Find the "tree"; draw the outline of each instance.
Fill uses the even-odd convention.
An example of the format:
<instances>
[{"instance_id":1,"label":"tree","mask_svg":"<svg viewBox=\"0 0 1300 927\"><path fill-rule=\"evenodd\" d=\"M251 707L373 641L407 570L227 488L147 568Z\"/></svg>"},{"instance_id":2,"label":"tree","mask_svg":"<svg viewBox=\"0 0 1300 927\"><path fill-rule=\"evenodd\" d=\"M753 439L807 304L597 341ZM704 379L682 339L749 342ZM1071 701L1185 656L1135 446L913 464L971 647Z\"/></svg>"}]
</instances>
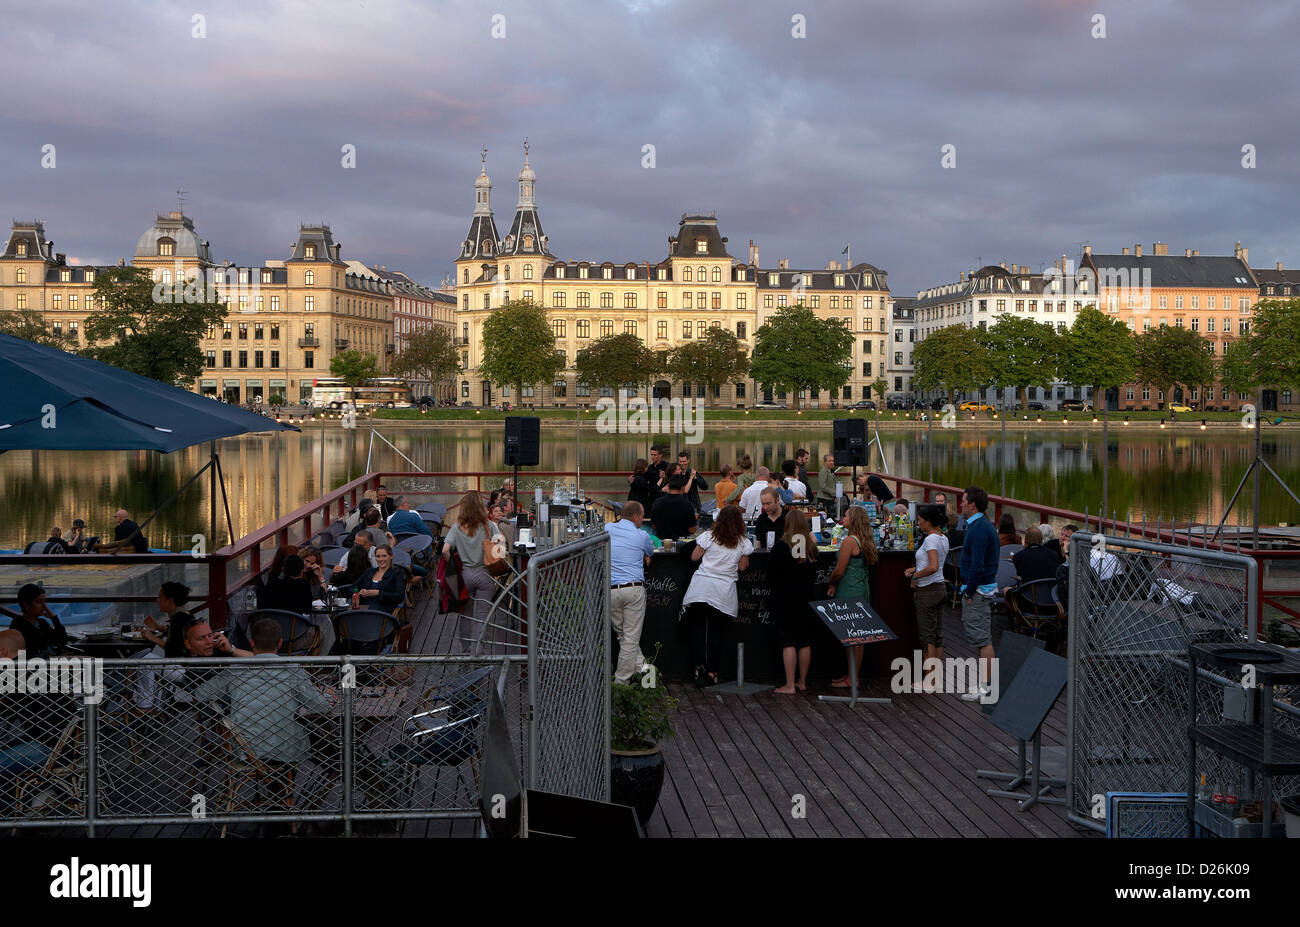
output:
<instances>
[{"instance_id":1,"label":"tree","mask_svg":"<svg viewBox=\"0 0 1300 927\"><path fill-rule=\"evenodd\" d=\"M955 401L955 392L979 389L989 382L992 376L988 352L977 331L958 325L951 325L935 331L916 344L913 353L914 370L913 383L921 390L941 390L947 392L949 403Z\"/></svg>"},{"instance_id":2,"label":"tree","mask_svg":"<svg viewBox=\"0 0 1300 927\"><path fill-rule=\"evenodd\" d=\"M394 359L392 369L394 374L407 379L426 380L435 388L442 383L455 377L461 370L459 350L451 333L446 327L435 325L406 335L402 343L402 350Z\"/></svg>"},{"instance_id":3,"label":"tree","mask_svg":"<svg viewBox=\"0 0 1300 927\"><path fill-rule=\"evenodd\" d=\"M1300 299L1260 301L1254 308L1249 333L1232 342L1226 350L1220 370L1224 385L1235 391L1248 392L1259 386L1300 388Z\"/></svg>"},{"instance_id":4,"label":"tree","mask_svg":"<svg viewBox=\"0 0 1300 927\"><path fill-rule=\"evenodd\" d=\"M0 313L0 333L6 334L49 347L53 347L66 350L67 342L63 336L54 334L49 330L41 313L31 308Z\"/></svg>"},{"instance_id":5,"label":"tree","mask_svg":"<svg viewBox=\"0 0 1300 927\"><path fill-rule=\"evenodd\" d=\"M154 283L148 270L123 265L97 273L94 294L98 308L86 320L85 333L92 345L83 354L128 371L173 385L185 386L205 370L201 340L207 332L227 318L227 305L223 302L209 300L201 285L187 287L179 278L174 284Z\"/></svg>"},{"instance_id":6,"label":"tree","mask_svg":"<svg viewBox=\"0 0 1300 927\"><path fill-rule=\"evenodd\" d=\"M1052 325L1005 313L998 316L994 325L981 335L981 339L989 353L990 366L998 387L1010 386L1016 389L1021 408L1027 408L1028 398L1027 391L1030 386L1047 386L1056 379L1060 360L1061 340Z\"/></svg>"},{"instance_id":7,"label":"tree","mask_svg":"<svg viewBox=\"0 0 1300 927\"><path fill-rule=\"evenodd\" d=\"M1091 386L1093 393L1094 408L1105 408L1104 391L1133 381L1136 375L1136 350L1135 339L1125 324L1108 316L1094 307L1086 306L1079 312L1073 325L1063 339L1059 368L1062 377L1073 384Z\"/></svg>"},{"instance_id":8,"label":"tree","mask_svg":"<svg viewBox=\"0 0 1300 927\"><path fill-rule=\"evenodd\" d=\"M341 379L351 390L351 398L354 408L356 404L355 388L379 376L379 368L375 355L351 348L337 354L330 360L330 371L332 375Z\"/></svg>"},{"instance_id":9,"label":"tree","mask_svg":"<svg viewBox=\"0 0 1300 927\"><path fill-rule=\"evenodd\" d=\"M1142 334L1136 340L1136 363L1138 380L1145 385L1152 385L1164 391L1167 401L1173 401L1173 387L1180 385L1190 388L1211 381L1214 375L1214 363L1207 351L1206 342L1199 333L1183 328L1162 325L1153 330Z\"/></svg>"},{"instance_id":10,"label":"tree","mask_svg":"<svg viewBox=\"0 0 1300 927\"><path fill-rule=\"evenodd\" d=\"M801 408L800 390L832 390L841 388L847 381L851 373L853 337L839 319L821 319L801 304L777 310L755 334L755 344L749 367L749 374L763 388L795 392L796 408Z\"/></svg>"},{"instance_id":11,"label":"tree","mask_svg":"<svg viewBox=\"0 0 1300 927\"><path fill-rule=\"evenodd\" d=\"M744 347L731 331L720 327L707 328L699 339L679 346L669 354L668 371L673 378L681 382L705 383L705 404L707 408L709 396L723 384L744 376L749 367Z\"/></svg>"},{"instance_id":12,"label":"tree","mask_svg":"<svg viewBox=\"0 0 1300 927\"><path fill-rule=\"evenodd\" d=\"M659 356L645 345L637 335L625 332L603 337L577 352L576 361L578 381L590 387L616 389L626 383L646 383L660 370Z\"/></svg>"},{"instance_id":13,"label":"tree","mask_svg":"<svg viewBox=\"0 0 1300 927\"><path fill-rule=\"evenodd\" d=\"M521 398L525 386L552 381L556 373L564 367L563 354L556 351L555 339L544 308L531 302L511 301L492 312L484 323L482 335L483 352L479 367L480 375L498 386L514 386L517 396Z\"/></svg>"}]
</instances>

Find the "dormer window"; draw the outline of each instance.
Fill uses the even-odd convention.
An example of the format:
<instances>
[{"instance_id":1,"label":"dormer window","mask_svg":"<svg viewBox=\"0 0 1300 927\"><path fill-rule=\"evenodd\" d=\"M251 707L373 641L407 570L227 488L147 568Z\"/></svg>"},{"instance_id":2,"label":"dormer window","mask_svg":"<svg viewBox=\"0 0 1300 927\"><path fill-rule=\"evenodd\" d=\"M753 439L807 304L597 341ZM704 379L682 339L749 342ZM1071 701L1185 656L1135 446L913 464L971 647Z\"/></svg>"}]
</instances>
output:
<instances>
[{"instance_id":1,"label":"dormer window","mask_svg":"<svg viewBox=\"0 0 1300 927\"><path fill-rule=\"evenodd\" d=\"M174 256L175 243L174 240L167 238L159 239L158 246L158 252L159 256Z\"/></svg>"},{"instance_id":2,"label":"dormer window","mask_svg":"<svg viewBox=\"0 0 1300 927\"><path fill-rule=\"evenodd\" d=\"M504 242L504 247L506 251L512 249L514 243L514 239L513 235L508 235Z\"/></svg>"},{"instance_id":3,"label":"dormer window","mask_svg":"<svg viewBox=\"0 0 1300 927\"><path fill-rule=\"evenodd\" d=\"M612 268L606 267L602 269L602 275L603 279L612 279Z\"/></svg>"},{"instance_id":4,"label":"dormer window","mask_svg":"<svg viewBox=\"0 0 1300 927\"><path fill-rule=\"evenodd\" d=\"M27 242L18 242L16 248L16 255L19 257L26 257L28 250Z\"/></svg>"},{"instance_id":5,"label":"dormer window","mask_svg":"<svg viewBox=\"0 0 1300 927\"><path fill-rule=\"evenodd\" d=\"M667 268L663 267L659 267L657 270L657 279L662 281L663 280L667 280L668 276L667 272Z\"/></svg>"},{"instance_id":6,"label":"dormer window","mask_svg":"<svg viewBox=\"0 0 1300 927\"><path fill-rule=\"evenodd\" d=\"M566 268L563 266L557 266L555 269L555 275L556 279L565 279L566 273Z\"/></svg>"},{"instance_id":7,"label":"dormer window","mask_svg":"<svg viewBox=\"0 0 1300 927\"><path fill-rule=\"evenodd\" d=\"M872 280L872 273L864 273L863 278L863 285L866 287L870 287L873 285Z\"/></svg>"},{"instance_id":8,"label":"dormer window","mask_svg":"<svg viewBox=\"0 0 1300 927\"><path fill-rule=\"evenodd\" d=\"M529 251L533 250L533 244L534 240L532 235L523 235L523 249Z\"/></svg>"},{"instance_id":9,"label":"dormer window","mask_svg":"<svg viewBox=\"0 0 1300 927\"><path fill-rule=\"evenodd\" d=\"M314 286L314 272L308 269L304 274L304 286Z\"/></svg>"},{"instance_id":10,"label":"dormer window","mask_svg":"<svg viewBox=\"0 0 1300 927\"><path fill-rule=\"evenodd\" d=\"M588 279L589 273L589 268L585 266L579 268L579 279Z\"/></svg>"},{"instance_id":11,"label":"dormer window","mask_svg":"<svg viewBox=\"0 0 1300 927\"><path fill-rule=\"evenodd\" d=\"M745 281L747 278L747 271L744 269L738 269L736 279L739 281Z\"/></svg>"},{"instance_id":12,"label":"dormer window","mask_svg":"<svg viewBox=\"0 0 1300 927\"><path fill-rule=\"evenodd\" d=\"M489 239L484 239L482 243L482 253L486 255L491 255L493 248L492 241Z\"/></svg>"},{"instance_id":13,"label":"dormer window","mask_svg":"<svg viewBox=\"0 0 1300 927\"><path fill-rule=\"evenodd\" d=\"M60 272L60 281L66 283L71 281L71 270L65 269Z\"/></svg>"},{"instance_id":14,"label":"dormer window","mask_svg":"<svg viewBox=\"0 0 1300 927\"><path fill-rule=\"evenodd\" d=\"M779 273L769 273L768 285L771 287L779 287L780 285Z\"/></svg>"},{"instance_id":15,"label":"dormer window","mask_svg":"<svg viewBox=\"0 0 1300 927\"><path fill-rule=\"evenodd\" d=\"M845 283L845 275L841 274L835 274L834 277L833 283L835 287L844 287Z\"/></svg>"},{"instance_id":16,"label":"dormer window","mask_svg":"<svg viewBox=\"0 0 1300 927\"><path fill-rule=\"evenodd\" d=\"M630 266L626 268L626 278L629 280L636 280L636 271L634 266Z\"/></svg>"},{"instance_id":17,"label":"dormer window","mask_svg":"<svg viewBox=\"0 0 1300 927\"><path fill-rule=\"evenodd\" d=\"M315 256L315 244L309 243L304 246L304 257L308 260L314 260Z\"/></svg>"},{"instance_id":18,"label":"dormer window","mask_svg":"<svg viewBox=\"0 0 1300 927\"><path fill-rule=\"evenodd\" d=\"M261 282L264 284L270 284L272 281L272 271L264 269L261 273Z\"/></svg>"},{"instance_id":19,"label":"dormer window","mask_svg":"<svg viewBox=\"0 0 1300 927\"><path fill-rule=\"evenodd\" d=\"M463 246L463 252L466 256L470 256L472 253L472 247L473 249L472 241L466 240Z\"/></svg>"},{"instance_id":20,"label":"dormer window","mask_svg":"<svg viewBox=\"0 0 1300 927\"><path fill-rule=\"evenodd\" d=\"M708 254L708 242L707 238L698 238L696 241L696 254Z\"/></svg>"},{"instance_id":21,"label":"dormer window","mask_svg":"<svg viewBox=\"0 0 1300 927\"><path fill-rule=\"evenodd\" d=\"M95 279L95 273L94 269L88 269L84 271L84 282L89 283L93 283Z\"/></svg>"},{"instance_id":22,"label":"dormer window","mask_svg":"<svg viewBox=\"0 0 1300 927\"><path fill-rule=\"evenodd\" d=\"M1024 292L1028 292L1030 289L1030 281L1027 279L1023 279L1020 281L1021 285L1021 290Z\"/></svg>"}]
</instances>

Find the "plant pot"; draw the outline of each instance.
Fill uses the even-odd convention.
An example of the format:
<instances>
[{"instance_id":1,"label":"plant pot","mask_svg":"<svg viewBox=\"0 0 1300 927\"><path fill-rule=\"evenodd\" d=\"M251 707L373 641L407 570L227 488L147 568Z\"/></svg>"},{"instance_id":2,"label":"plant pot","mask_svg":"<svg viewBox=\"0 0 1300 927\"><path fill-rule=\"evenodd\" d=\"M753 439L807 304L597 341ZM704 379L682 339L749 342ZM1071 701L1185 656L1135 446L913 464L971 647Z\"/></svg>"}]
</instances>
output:
<instances>
[{"instance_id":1,"label":"plant pot","mask_svg":"<svg viewBox=\"0 0 1300 927\"><path fill-rule=\"evenodd\" d=\"M645 827L657 803L664 780L664 760L658 744L649 749L635 751L611 750L611 801L634 808L641 823Z\"/></svg>"}]
</instances>

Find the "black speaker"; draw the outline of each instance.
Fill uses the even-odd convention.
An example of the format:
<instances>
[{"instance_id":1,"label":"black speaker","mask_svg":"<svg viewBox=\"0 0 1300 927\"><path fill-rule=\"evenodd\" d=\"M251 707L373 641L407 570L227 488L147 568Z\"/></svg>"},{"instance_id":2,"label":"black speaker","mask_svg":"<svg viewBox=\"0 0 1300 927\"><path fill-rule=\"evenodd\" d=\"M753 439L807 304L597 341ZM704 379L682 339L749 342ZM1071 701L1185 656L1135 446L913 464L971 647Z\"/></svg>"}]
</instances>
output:
<instances>
[{"instance_id":1,"label":"black speaker","mask_svg":"<svg viewBox=\"0 0 1300 927\"><path fill-rule=\"evenodd\" d=\"M535 466L539 465L540 449L540 417L520 417L505 417L505 466Z\"/></svg>"},{"instance_id":2,"label":"black speaker","mask_svg":"<svg viewBox=\"0 0 1300 927\"><path fill-rule=\"evenodd\" d=\"M868 423L867 418L833 419L833 445L834 465L839 466L866 466L868 457Z\"/></svg>"}]
</instances>

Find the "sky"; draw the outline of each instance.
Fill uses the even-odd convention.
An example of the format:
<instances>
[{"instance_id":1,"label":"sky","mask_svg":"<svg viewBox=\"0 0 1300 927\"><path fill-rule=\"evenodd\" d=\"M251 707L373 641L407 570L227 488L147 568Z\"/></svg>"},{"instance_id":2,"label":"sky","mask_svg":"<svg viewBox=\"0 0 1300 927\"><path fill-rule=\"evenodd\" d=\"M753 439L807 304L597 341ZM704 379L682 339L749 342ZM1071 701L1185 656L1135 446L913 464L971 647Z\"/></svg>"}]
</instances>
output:
<instances>
[{"instance_id":1,"label":"sky","mask_svg":"<svg viewBox=\"0 0 1300 927\"><path fill-rule=\"evenodd\" d=\"M129 262L138 236L185 191L185 208L217 259L252 265L288 257L300 223L328 222L346 258L399 269L432 286L449 273L469 225L481 148L487 147L497 228L504 236L516 205L523 139L529 139L539 213L553 253L566 260L660 261L683 212L715 212L732 255L744 262L751 237L761 248L761 265L821 269L850 243L852 259L882 268L896 297L956 279L959 272L1002 261L1043 269L1060 257L1164 241L1173 253L1229 254L1241 240L1254 266L1300 263L1294 196L1300 181L1294 89L1300 4L1091 0L717 3L695 0L302 2L75 3L50 0L4 16L0 37L0 197L13 219L41 218L57 249L79 263ZM355 167L343 166L346 145L355 146Z\"/></svg>"}]
</instances>

